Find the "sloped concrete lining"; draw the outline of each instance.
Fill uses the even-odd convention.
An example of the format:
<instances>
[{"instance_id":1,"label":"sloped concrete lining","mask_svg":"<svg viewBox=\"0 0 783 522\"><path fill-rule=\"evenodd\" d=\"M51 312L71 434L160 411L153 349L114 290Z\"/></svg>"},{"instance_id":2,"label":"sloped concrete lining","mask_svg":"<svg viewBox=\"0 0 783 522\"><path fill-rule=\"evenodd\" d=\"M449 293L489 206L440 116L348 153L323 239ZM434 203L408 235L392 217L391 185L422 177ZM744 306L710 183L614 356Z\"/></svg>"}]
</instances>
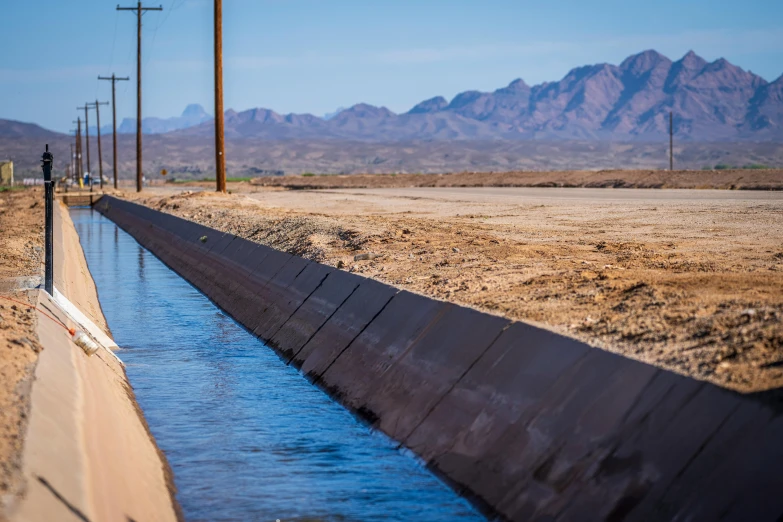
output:
<instances>
[{"instance_id":1,"label":"sloped concrete lining","mask_svg":"<svg viewBox=\"0 0 783 522\"><path fill-rule=\"evenodd\" d=\"M221 234L113 197L105 197L95 207L126 230L243 324L346 406L418 454L436 472L485 507L510 520L779 520L783 513L783 403L780 390L746 396L594 348L550 331L414 294L236 238L229 241ZM206 235L227 247L207 249L200 258L183 254L167 234L173 234L197 251L204 251L196 234Z\"/></svg>"},{"instance_id":2,"label":"sloped concrete lining","mask_svg":"<svg viewBox=\"0 0 783 522\"><path fill-rule=\"evenodd\" d=\"M61 325L38 313L37 331L43 350L39 356L31 397L30 420L25 438L23 468L26 484L24 496L9 514L9 520L16 522L59 521L112 521L143 520L174 521L182 518L174 497L172 477L164 456L157 448L137 404L121 363L102 349L90 358L74 343L68 333ZM109 333L76 231L64 206L57 202L54 207L54 285L76 310L68 310L84 322L84 316L104 333L96 337L108 344ZM38 307L68 327L79 327L45 291L39 290Z\"/></svg>"},{"instance_id":3,"label":"sloped concrete lining","mask_svg":"<svg viewBox=\"0 0 783 522\"><path fill-rule=\"evenodd\" d=\"M337 309L327 321L293 357L292 364L300 368L309 378L322 383L336 391L338 386L330 380L321 380L321 376L328 370L335 361L385 308L398 291L393 288L378 282L366 279L362 279L359 285ZM343 396L343 403L347 400Z\"/></svg>"},{"instance_id":4,"label":"sloped concrete lining","mask_svg":"<svg viewBox=\"0 0 783 522\"><path fill-rule=\"evenodd\" d=\"M317 287L274 335L269 338L267 344L277 350L285 360L291 360L319 331L338 309L353 293L359 286L361 279L353 275L340 270L331 270L321 284Z\"/></svg>"}]
</instances>

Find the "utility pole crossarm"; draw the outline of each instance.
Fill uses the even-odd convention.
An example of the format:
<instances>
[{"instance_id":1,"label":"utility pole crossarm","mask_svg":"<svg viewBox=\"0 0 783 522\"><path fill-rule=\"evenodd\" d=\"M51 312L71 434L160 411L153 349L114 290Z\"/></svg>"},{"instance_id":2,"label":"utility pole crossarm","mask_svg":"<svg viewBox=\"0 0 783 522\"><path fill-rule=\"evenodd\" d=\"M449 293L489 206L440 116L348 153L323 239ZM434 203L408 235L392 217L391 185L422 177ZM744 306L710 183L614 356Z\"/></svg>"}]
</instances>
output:
<instances>
[{"instance_id":1,"label":"utility pole crossarm","mask_svg":"<svg viewBox=\"0 0 783 522\"><path fill-rule=\"evenodd\" d=\"M162 5L158 7L142 7L140 1L138 7L125 7L117 6L116 10L121 11L137 11L141 10L142 12L150 10L157 11L163 11Z\"/></svg>"}]
</instances>

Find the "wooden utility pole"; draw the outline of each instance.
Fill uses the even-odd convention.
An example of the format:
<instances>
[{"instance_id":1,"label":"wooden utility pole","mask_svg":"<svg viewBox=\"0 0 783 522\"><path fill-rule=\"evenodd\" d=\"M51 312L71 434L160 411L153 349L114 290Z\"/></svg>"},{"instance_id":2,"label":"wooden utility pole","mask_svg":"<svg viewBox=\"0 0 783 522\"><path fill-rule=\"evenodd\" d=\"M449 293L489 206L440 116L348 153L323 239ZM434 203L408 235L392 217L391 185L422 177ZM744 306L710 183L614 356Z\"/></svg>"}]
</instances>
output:
<instances>
[{"instance_id":1,"label":"wooden utility pole","mask_svg":"<svg viewBox=\"0 0 783 522\"><path fill-rule=\"evenodd\" d=\"M224 146L224 121L223 98L223 83L222 79L223 75L222 58L222 0L214 0L214 51L215 115L215 142L216 164L216 191L226 193L226 180Z\"/></svg>"},{"instance_id":2,"label":"wooden utility pole","mask_svg":"<svg viewBox=\"0 0 783 522\"><path fill-rule=\"evenodd\" d=\"M670 171L673 171L673 113L674 112L670 111L669 118L669 137L670 139L669 155Z\"/></svg>"},{"instance_id":3,"label":"wooden utility pole","mask_svg":"<svg viewBox=\"0 0 783 522\"><path fill-rule=\"evenodd\" d=\"M117 181L118 177L117 168L117 137L116 114L116 81L128 81L130 77L119 78L113 73L111 77L98 77L99 80L110 80L112 83L112 98L113 120L113 165L114 187L116 189L118 188Z\"/></svg>"},{"instance_id":4,"label":"wooden utility pole","mask_svg":"<svg viewBox=\"0 0 783 522\"><path fill-rule=\"evenodd\" d=\"M136 125L137 123L136 152L137 157L136 174L136 178L137 192L141 192L142 188L142 87L142 57L142 21L141 23L142 15L145 11L162 11L162 6L158 7L142 7L142 2L138 1L137 7L123 7L117 6L116 10L135 11L137 16L137 112Z\"/></svg>"},{"instance_id":5,"label":"wooden utility pole","mask_svg":"<svg viewBox=\"0 0 783 522\"><path fill-rule=\"evenodd\" d=\"M97 130L97 136L99 168L100 187L102 191L103 189L102 159L101 136L100 124L99 107L101 105L108 105L108 102L99 102L97 99L95 102L87 105L96 110Z\"/></svg>"},{"instance_id":6,"label":"wooden utility pole","mask_svg":"<svg viewBox=\"0 0 783 522\"><path fill-rule=\"evenodd\" d=\"M65 178L73 180L74 174L75 161L74 154L74 145L72 142L70 145L70 157L68 174ZM67 185L66 183L66 187L67 189ZM75 129L74 132L75 134Z\"/></svg>"},{"instance_id":7,"label":"wooden utility pole","mask_svg":"<svg viewBox=\"0 0 783 522\"><path fill-rule=\"evenodd\" d=\"M76 174L78 178L77 182L78 184L78 179L83 179L82 151L81 144L81 123L80 118L77 118L77 121L73 123L77 123L76 144Z\"/></svg>"},{"instance_id":8,"label":"wooden utility pole","mask_svg":"<svg viewBox=\"0 0 783 522\"><path fill-rule=\"evenodd\" d=\"M89 129L88 114L89 104L86 102L84 107L77 107L77 109L83 109L85 113L85 133L87 165L87 169L89 184L89 189L92 193L92 176L90 160L89 135Z\"/></svg>"}]
</instances>

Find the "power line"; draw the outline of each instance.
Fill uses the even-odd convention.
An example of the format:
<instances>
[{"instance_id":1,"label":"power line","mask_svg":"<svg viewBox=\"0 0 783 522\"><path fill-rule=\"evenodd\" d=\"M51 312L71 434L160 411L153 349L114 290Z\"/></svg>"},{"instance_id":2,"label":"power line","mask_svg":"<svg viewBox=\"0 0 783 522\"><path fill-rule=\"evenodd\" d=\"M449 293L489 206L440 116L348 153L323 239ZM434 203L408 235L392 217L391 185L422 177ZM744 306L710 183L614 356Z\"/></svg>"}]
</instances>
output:
<instances>
[{"instance_id":1,"label":"power line","mask_svg":"<svg viewBox=\"0 0 783 522\"><path fill-rule=\"evenodd\" d=\"M115 14L115 23L113 39L111 51L110 56L110 64L109 69L113 69L113 60L116 43L119 15L118 11Z\"/></svg>"}]
</instances>

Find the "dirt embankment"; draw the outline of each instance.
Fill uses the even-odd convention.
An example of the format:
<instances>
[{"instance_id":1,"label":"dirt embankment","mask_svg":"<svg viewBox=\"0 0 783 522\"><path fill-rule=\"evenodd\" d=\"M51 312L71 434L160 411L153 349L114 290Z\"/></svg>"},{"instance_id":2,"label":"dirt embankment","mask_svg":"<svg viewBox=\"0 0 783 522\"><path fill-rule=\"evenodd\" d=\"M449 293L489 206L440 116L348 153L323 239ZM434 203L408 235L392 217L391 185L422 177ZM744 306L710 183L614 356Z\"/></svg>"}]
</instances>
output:
<instances>
[{"instance_id":1,"label":"dirt embankment","mask_svg":"<svg viewBox=\"0 0 783 522\"><path fill-rule=\"evenodd\" d=\"M658 202L649 199L557 200L558 189L549 189L550 198L514 196L506 199L471 200L468 194L456 202L439 200L429 192L421 197L383 197L379 191L292 191L222 196L211 193L147 196L139 200L152 207L298 255L369 276L411 291L452 301L511 318L538 322L593 344L743 392L783 387L783 200L772 198L698 200L709 195L697 190L691 199L680 200L683 192ZM369 260L353 260L361 252L379 256Z\"/></svg>"},{"instance_id":2,"label":"dirt embankment","mask_svg":"<svg viewBox=\"0 0 783 522\"><path fill-rule=\"evenodd\" d=\"M254 179L252 185L268 187L282 187L292 189L442 187L576 187L599 188L664 188L774 190L783 190L783 169L754 170L740 169L711 171L614 170L594 171L508 172L468 172L444 174L363 174L263 177Z\"/></svg>"},{"instance_id":3,"label":"dirt embankment","mask_svg":"<svg viewBox=\"0 0 783 522\"><path fill-rule=\"evenodd\" d=\"M22 288L30 285L30 280L42 276L43 244L43 215L42 190L0 192L0 296L25 303L21 304L0 298L0 520L7 504L21 494L22 480L22 458L23 442L29 416L30 394L35 366L41 347L35 332L37 323L36 314L33 309L35 297Z\"/></svg>"}]
</instances>

